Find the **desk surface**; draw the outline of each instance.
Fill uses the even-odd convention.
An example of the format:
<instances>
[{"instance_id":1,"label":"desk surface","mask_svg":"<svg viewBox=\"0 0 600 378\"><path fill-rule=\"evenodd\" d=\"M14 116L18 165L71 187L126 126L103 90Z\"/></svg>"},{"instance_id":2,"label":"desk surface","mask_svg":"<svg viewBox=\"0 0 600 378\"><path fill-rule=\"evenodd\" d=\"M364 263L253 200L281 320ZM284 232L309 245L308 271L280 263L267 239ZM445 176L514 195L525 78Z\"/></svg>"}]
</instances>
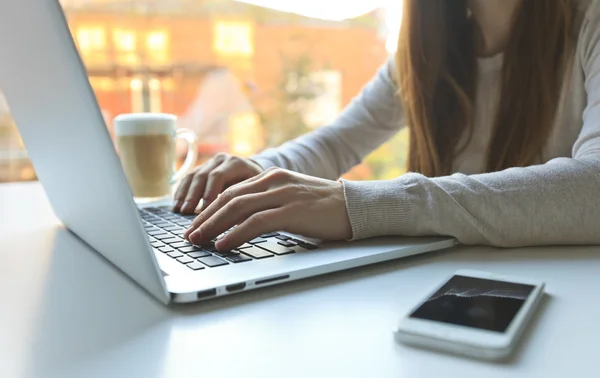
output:
<instances>
[{"instance_id":1,"label":"desk surface","mask_svg":"<svg viewBox=\"0 0 600 378\"><path fill-rule=\"evenodd\" d=\"M600 333L600 248L536 248L509 250L486 248L460 248L391 262L246 293L193 305L166 307L157 302L60 225L50 208L42 188L37 184L2 184L0 190L0 377L178 377L395 377L599 377L597 344ZM476 269L514 275L531 276L546 281L548 295L515 358L508 364L486 363L400 346L393 341L392 332L400 316L444 278L460 268Z\"/></svg>"}]
</instances>

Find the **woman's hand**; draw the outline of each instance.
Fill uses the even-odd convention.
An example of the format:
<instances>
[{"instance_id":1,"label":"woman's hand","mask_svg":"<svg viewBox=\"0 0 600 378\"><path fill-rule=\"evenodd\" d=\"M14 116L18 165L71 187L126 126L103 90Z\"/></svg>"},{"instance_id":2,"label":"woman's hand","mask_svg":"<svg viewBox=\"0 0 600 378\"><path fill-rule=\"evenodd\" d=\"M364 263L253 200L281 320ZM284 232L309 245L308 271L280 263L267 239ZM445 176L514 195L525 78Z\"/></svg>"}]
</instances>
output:
<instances>
[{"instance_id":1,"label":"woman's hand","mask_svg":"<svg viewBox=\"0 0 600 378\"><path fill-rule=\"evenodd\" d=\"M195 219L184 237L193 243L199 245L206 243L236 225L232 231L217 241L216 248L220 250L227 250L235 248L252 239L266 233L274 231L284 231L325 240L344 240L352 237L352 231L347 212L342 183L308 176L277 168L268 170L254 177L227 189Z\"/></svg>"},{"instance_id":2,"label":"woman's hand","mask_svg":"<svg viewBox=\"0 0 600 378\"><path fill-rule=\"evenodd\" d=\"M185 177L182 181L174 197L174 202L173 211L185 213L193 213L198 205L200 200L203 199L203 210L215 200L219 194L228 187L235 184L257 175L263 171L259 165L248 159L240 158L225 154L219 154L210 160Z\"/></svg>"}]
</instances>

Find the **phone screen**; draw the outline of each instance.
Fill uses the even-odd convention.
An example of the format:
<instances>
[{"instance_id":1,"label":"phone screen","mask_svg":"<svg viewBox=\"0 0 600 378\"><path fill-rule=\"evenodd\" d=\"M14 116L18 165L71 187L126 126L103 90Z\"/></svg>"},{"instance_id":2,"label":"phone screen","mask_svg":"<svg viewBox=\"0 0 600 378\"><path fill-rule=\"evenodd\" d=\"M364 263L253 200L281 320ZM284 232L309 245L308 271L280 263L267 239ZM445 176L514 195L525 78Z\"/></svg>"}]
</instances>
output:
<instances>
[{"instance_id":1,"label":"phone screen","mask_svg":"<svg viewBox=\"0 0 600 378\"><path fill-rule=\"evenodd\" d=\"M463 276L455 275L442 287L409 316L413 318L417 318L504 333L535 287L531 285L499 281Z\"/></svg>"}]
</instances>

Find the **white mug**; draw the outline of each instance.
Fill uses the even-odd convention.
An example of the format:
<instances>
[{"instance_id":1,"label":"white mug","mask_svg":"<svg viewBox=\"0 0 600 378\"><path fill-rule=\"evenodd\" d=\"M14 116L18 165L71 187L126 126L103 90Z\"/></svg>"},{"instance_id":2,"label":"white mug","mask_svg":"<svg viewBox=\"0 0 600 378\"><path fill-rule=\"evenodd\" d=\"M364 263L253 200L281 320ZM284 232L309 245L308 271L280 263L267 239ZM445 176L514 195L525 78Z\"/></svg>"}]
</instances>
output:
<instances>
[{"instance_id":1,"label":"white mug","mask_svg":"<svg viewBox=\"0 0 600 378\"><path fill-rule=\"evenodd\" d=\"M196 134L190 130L176 128L177 117L171 114L157 113L133 113L118 115L113 122L119 157L133 195L136 202L144 203L167 198L172 194L173 185L189 172L195 165L197 158L197 148L198 140ZM188 151L185 161L180 169L175 171L176 158L175 143L178 138L184 139L188 144Z\"/></svg>"}]
</instances>

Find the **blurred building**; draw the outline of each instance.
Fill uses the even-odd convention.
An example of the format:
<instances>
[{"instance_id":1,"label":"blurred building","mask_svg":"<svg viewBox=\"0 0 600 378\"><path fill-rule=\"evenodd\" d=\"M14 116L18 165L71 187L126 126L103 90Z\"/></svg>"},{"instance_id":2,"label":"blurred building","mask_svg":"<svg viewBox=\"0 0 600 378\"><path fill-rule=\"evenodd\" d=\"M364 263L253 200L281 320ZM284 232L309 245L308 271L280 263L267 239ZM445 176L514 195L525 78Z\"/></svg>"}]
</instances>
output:
<instances>
[{"instance_id":1,"label":"blurred building","mask_svg":"<svg viewBox=\"0 0 600 378\"><path fill-rule=\"evenodd\" d=\"M305 123L310 127L330 121L359 91L386 58L385 42L380 33L380 20L375 14L348 21L336 22L322 21L270 10L229 0L146 0L124 1L94 0L62 0L72 33L87 67L99 103L108 121L119 113L145 111L174 113L182 117L181 125L195 130L201 138L203 152L209 155L219 150L249 155L263 148L261 116L280 106L282 83L294 79L294 62L309 58L311 70L310 77L322 84L325 90L303 107Z\"/></svg>"},{"instance_id":2,"label":"blurred building","mask_svg":"<svg viewBox=\"0 0 600 378\"><path fill-rule=\"evenodd\" d=\"M330 122L372 76L387 57L382 12L376 12L346 21L325 21L267 9L230 0L60 0L66 14L72 35L87 68L90 80L107 125L112 134L112 118L121 113L146 111L175 113L180 117L180 127L192 128L200 137L199 155L205 159L220 151L247 156ZM36 179L6 104L0 100L0 181Z\"/></svg>"}]
</instances>

